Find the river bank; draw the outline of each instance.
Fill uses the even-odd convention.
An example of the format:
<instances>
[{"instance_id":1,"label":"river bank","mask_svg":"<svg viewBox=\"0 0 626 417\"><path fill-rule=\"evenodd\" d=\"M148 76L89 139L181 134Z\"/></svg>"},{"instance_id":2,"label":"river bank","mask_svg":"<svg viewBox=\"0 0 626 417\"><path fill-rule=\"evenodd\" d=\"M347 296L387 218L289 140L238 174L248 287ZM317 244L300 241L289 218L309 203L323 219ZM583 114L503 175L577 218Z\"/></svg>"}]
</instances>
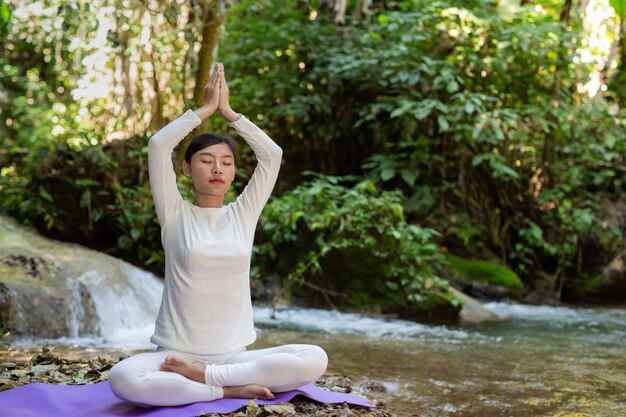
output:
<instances>
[{"instance_id":1,"label":"river bank","mask_svg":"<svg viewBox=\"0 0 626 417\"><path fill-rule=\"evenodd\" d=\"M0 352L0 392L31 383L38 382L57 384L71 384L75 385L90 384L106 381L110 370L124 355L117 357L119 353L98 351L94 349L68 349L61 348L61 352L56 352L54 348L43 348L38 352L33 349ZM258 405L253 400L244 408L224 416L238 417L251 416L268 416L273 415L315 417L333 416L356 417L391 417L395 415L381 402L365 396L362 391L354 388L350 377L326 374L315 383L320 387L333 392L354 393L363 397L376 406L371 408L347 404L320 404L303 397L298 397L287 403L271 406ZM384 387L379 387L374 384L369 384L367 389L384 390Z\"/></svg>"}]
</instances>

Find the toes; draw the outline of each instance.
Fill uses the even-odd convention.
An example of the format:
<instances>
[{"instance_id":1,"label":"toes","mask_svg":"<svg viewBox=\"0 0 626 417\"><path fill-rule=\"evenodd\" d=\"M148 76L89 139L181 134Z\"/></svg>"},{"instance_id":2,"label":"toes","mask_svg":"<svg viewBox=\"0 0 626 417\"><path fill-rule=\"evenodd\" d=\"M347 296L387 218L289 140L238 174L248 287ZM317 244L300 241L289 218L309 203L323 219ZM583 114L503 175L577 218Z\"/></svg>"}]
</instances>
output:
<instances>
[{"instance_id":1,"label":"toes","mask_svg":"<svg viewBox=\"0 0 626 417\"><path fill-rule=\"evenodd\" d=\"M179 367L185 364L185 361L175 356L169 356L165 359L164 363L172 367Z\"/></svg>"},{"instance_id":2,"label":"toes","mask_svg":"<svg viewBox=\"0 0 626 417\"><path fill-rule=\"evenodd\" d=\"M267 400L273 400L274 398L274 396L272 392L267 388L264 387L258 392L259 398Z\"/></svg>"},{"instance_id":3,"label":"toes","mask_svg":"<svg viewBox=\"0 0 626 417\"><path fill-rule=\"evenodd\" d=\"M175 371L175 369L179 364L179 362L176 357L171 356L167 356L161 365L159 370L171 372Z\"/></svg>"}]
</instances>

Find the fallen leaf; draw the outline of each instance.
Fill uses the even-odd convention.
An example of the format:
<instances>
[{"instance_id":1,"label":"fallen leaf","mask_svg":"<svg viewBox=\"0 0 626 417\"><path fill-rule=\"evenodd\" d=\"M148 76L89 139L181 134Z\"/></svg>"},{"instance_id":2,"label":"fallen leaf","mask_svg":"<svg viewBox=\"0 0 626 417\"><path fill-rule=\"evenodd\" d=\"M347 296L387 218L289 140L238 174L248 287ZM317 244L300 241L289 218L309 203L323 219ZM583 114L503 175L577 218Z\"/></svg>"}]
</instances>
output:
<instances>
[{"instance_id":1,"label":"fallen leaf","mask_svg":"<svg viewBox=\"0 0 626 417\"><path fill-rule=\"evenodd\" d=\"M283 404L269 405L264 406L255 414L258 416L266 416L275 415L291 414L295 413L295 408L292 404L286 403L281 403Z\"/></svg>"}]
</instances>

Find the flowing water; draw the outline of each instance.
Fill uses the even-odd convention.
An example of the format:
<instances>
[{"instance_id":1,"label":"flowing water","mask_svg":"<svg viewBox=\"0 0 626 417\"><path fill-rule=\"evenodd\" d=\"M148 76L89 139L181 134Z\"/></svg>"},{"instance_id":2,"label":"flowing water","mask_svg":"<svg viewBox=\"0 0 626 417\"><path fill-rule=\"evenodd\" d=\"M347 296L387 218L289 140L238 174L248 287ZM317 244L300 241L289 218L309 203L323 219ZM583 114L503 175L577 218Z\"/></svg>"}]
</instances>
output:
<instances>
[{"instance_id":1,"label":"flowing water","mask_svg":"<svg viewBox=\"0 0 626 417\"><path fill-rule=\"evenodd\" d=\"M351 376L354 386L367 390L366 381L374 381L385 388L385 392L371 391L366 394L384 401L397 415L494 417L499 416L626 416L626 308L582 308L534 306L491 303L486 308L508 319L502 322L449 326L427 325L397 320L386 320L322 310L302 309L280 309L273 320L270 308L255 307L255 319L260 337L252 349L286 343L315 343L325 348L330 358L329 372ZM15 348L39 347L45 344L64 345L84 355L114 354L153 348L147 341L152 330L162 286L157 279L131 271L136 275L134 292L141 292L142 303L132 302L132 297L121 300L119 295L90 287L101 322L101 335L48 340L22 338L16 341ZM95 286L103 284L98 280L87 277L82 282Z\"/></svg>"}]
</instances>

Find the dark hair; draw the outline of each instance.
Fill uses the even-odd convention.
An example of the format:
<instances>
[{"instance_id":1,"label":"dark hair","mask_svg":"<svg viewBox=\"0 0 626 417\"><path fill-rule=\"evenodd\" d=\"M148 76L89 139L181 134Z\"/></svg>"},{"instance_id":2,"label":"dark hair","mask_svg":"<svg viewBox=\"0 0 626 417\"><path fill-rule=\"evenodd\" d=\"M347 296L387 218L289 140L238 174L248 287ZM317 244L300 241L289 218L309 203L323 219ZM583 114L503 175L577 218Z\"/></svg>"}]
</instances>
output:
<instances>
[{"instance_id":1,"label":"dark hair","mask_svg":"<svg viewBox=\"0 0 626 417\"><path fill-rule=\"evenodd\" d=\"M236 165L239 163L238 144L234 139L207 132L208 133L201 133L195 136L189 143L185 152L185 161L190 164L192 155L204 148L220 143L224 143L228 145L233 153Z\"/></svg>"}]
</instances>

